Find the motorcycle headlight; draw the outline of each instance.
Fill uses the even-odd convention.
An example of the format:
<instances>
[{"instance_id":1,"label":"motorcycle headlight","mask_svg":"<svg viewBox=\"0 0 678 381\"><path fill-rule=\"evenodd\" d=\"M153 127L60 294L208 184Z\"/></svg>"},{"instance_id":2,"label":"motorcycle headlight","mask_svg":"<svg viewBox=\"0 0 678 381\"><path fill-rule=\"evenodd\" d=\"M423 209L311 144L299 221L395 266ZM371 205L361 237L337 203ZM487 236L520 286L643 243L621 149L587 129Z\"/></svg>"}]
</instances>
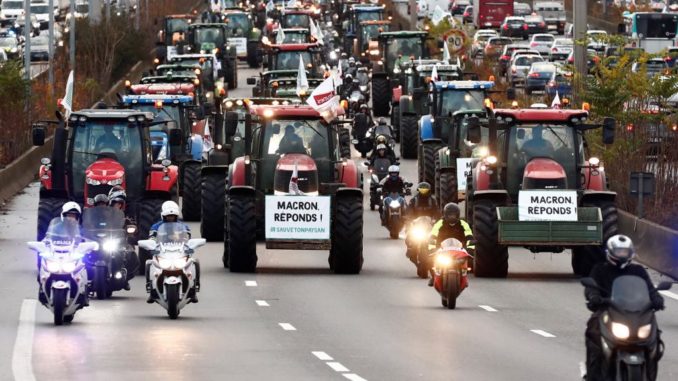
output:
<instances>
[{"instance_id":1,"label":"motorcycle headlight","mask_svg":"<svg viewBox=\"0 0 678 381\"><path fill-rule=\"evenodd\" d=\"M400 202L396 200L392 200L389 205L390 207L391 208L396 209L400 207Z\"/></svg>"},{"instance_id":2,"label":"motorcycle headlight","mask_svg":"<svg viewBox=\"0 0 678 381\"><path fill-rule=\"evenodd\" d=\"M137 229L136 226L132 225L129 225L126 229L127 233L129 234L133 234L135 233Z\"/></svg>"},{"instance_id":3,"label":"motorcycle headlight","mask_svg":"<svg viewBox=\"0 0 678 381\"><path fill-rule=\"evenodd\" d=\"M412 238L416 241L420 242L427 239L428 238L428 234L427 230L422 227L419 226L415 226L412 230L411 232Z\"/></svg>"},{"instance_id":4,"label":"motorcycle headlight","mask_svg":"<svg viewBox=\"0 0 678 381\"><path fill-rule=\"evenodd\" d=\"M187 263L188 259L188 257L182 257L180 258L176 258L173 260L173 264L175 268L177 268L181 269L185 267Z\"/></svg>"},{"instance_id":5,"label":"motorcycle headlight","mask_svg":"<svg viewBox=\"0 0 678 381\"><path fill-rule=\"evenodd\" d=\"M329 54L330 61L331 60L335 60L339 57L337 57L337 53L335 51L331 51Z\"/></svg>"},{"instance_id":6,"label":"motorcycle headlight","mask_svg":"<svg viewBox=\"0 0 678 381\"><path fill-rule=\"evenodd\" d=\"M97 180L91 178L87 178L86 181L88 185L95 185L93 186L101 185L101 182Z\"/></svg>"},{"instance_id":7,"label":"motorcycle headlight","mask_svg":"<svg viewBox=\"0 0 678 381\"><path fill-rule=\"evenodd\" d=\"M367 86L365 85L361 85L359 86L360 90L360 91L364 92L367 91Z\"/></svg>"},{"instance_id":8,"label":"motorcycle headlight","mask_svg":"<svg viewBox=\"0 0 678 381\"><path fill-rule=\"evenodd\" d=\"M158 265L159 265L161 269L167 270L167 269L171 268L173 262L172 259L171 259L160 257L157 258Z\"/></svg>"},{"instance_id":9,"label":"motorcycle headlight","mask_svg":"<svg viewBox=\"0 0 678 381\"><path fill-rule=\"evenodd\" d=\"M78 261L66 261L61 263L61 267L62 271L67 273L71 273L75 270L77 262Z\"/></svg>"},{"instance_id":10,"label":"motorcycle headlight","mask_svg":"<svg viewBox=\"0 0 678 381\"><path fill-rule=\"evenodd\" d=\"M115 179L108 181L108 185L114 186L118 185L121 185L123 182L123 178L121 177L117 179Z\"/></svg>"},{"instance_id":11,"label":"motorcycle headlight","mask_svg":"<svg viewBox=\"0 0 678 381\"><path fill-rule=\"evenodd\" d=\"M113 239L109 239L104 241L102 247L104 252L111 253L117 250L118 246L118 240Z\"/></svg>"},{"instance_id":12,"label":"motorcycle headlight","mask_svg":"<svg viewBox=\"0 0 678 381\"><path fill-rule=\"evenodd\" d=\"M643 339L647 339L649 336L651 332L652 324L646 324L648 325L641 326L638 330L638 338Z\"/></svg>"},{"instance_id":13,"label":"motorcycle headlight","mask_svg":"<svg viewBox=\"0 0 678 381\"><path fill-rule=\"evenodd\" d=\"M630 335L629 327L626 325L621 323L613 322L612 322L611 326L611 330L614 336L620 339L627 339Z\"/></svg>"},{"instance_id":14,"label":"motorcycle headlight","mask_svg":"<svg viewBox=\"0 0 678 381\"><path fill-rule=\"evenodd\" d=\"M50 260L45 260L45 264L48 271L48 272L53 273L57 273L61 271L61 266L59 262L58 261Z\"/></svg>"},{"instance_id":15,"label":"motorcycle headlight","mask_svg":"<svg viewBox=\"0 0 678 381\"><path fill-rule=\"evenodd\" d=\"M435 266L439 268L443 268L451 266L452 262L452 257L446 254L437 254L435 257Z\"/></svg>"},{"instance_id":16,"label":"motorcycle headlight","mask_svg":"<svg viewBox=\"0 0 678 381\"><path fill-rule=\"evenodd\" d=\"M381 52L377 49L373 49L375 50L370 50L370 54L374 56L378 56L380 53Z\"/></svg>"}]
</instances>

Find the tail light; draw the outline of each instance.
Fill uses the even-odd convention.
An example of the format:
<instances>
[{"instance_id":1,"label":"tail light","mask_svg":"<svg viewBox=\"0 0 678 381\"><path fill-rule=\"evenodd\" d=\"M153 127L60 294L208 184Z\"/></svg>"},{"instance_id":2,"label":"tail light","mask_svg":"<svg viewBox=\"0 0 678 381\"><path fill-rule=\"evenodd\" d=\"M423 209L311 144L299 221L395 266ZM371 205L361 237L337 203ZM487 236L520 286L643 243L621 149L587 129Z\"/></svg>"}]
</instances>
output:
<instances>
[{"instance_id":1,"label":"tail light","mask_svg":"<svg viewBox=\"0 0 678 381\"><path fill-rule=\"evenodd\" d=\"M527 24L523 24L523 28L524 30L528 30L528 25Z\"/></svg>"},{"instance_id":2,"label":"tail light","mask_svg":"<svg viewBox=\"0 0 678 381\"><path fill-rule=\"evenodd\" d=\"M671 57L668 56L664 58L664 61L671 61Z\"/></svg>"},{"instance_id":3,"label":"tail light","mask_svg":"<svg viewBox=\"0 0 678 381\"><path fill-rule=\"evenodd\" d=\"M467 12L464 12L463 17L468 17L471 15Z\"/></svg>"},{"instance_id":4,"label":"tail light","mask_svg":"<svg viewBox=\"0 0 678 381\"><path fill-rule=\"evenodd\" d=\"M535 47L539 44L537 42L533 42L529 45L532 47Z\"/></svg>"},{"instance_id":5,"label":"tail light","mask_svg":"<svg viewBox=\"0 0 678 381\"><path fill-rule=\"evenodd\" d=\"M629 132L633 131L634 126L633 125L632 123L626 125L626 130Z\"/></svg>"},{"instance_id":6,"label":"tail light","mask_svg":"<svg viewBox=\"0 0 678 381\"><path fill-rule=\"evenodd\" d=\"M572 57L568 58L568 63L574 63L574 59L575 58Z\"/></svg>"},{"instance_id":7,"label":"tail light","mask_svg":"<svg viewBox=\"0 0 678 381\"><path fill-rule=\"evenodd\" d=\"M511 58L507 55L502 55L500 58L500 60L508 60Z\"/></svg>"},{"instance_id":8,"label":"tail light","mask_svg":"<svg viewBox=\"0 0 678 381\"><path fill-rule=\"evenodd\" d=\"M509 29L508 24L505 24L503 27L504 30L508 30Z\"/></svg>"},{"instance_id":9,"label":"tail light","mask_svg":"<svg viewBox=\"0 0 678 381\"><path fill-rule=\"evenodd\" d=\"M539 78L540 76L540 74L535 72L534 73L530 73L528 76L531 78Z\"/></svg>"},{"instance_id":10,"label":"tail light","mask_svg":"<svg viewBox=\"0 0 678 381\"><path fill-rule=\"evenodd\" d=\"M539 25L539 27L544 27L547 25L543 22L540 22Z\"/></svg>"},{"instance_id":11,"label":"tail light","mask_svg":"<svg viewBox=\"0 0 678 381\"><path fill-rule=\"evenodd\" d=\"M553 48L550 50L554 53L558 52L558 48L553 47Z\"/></svg>"}]
</instances>

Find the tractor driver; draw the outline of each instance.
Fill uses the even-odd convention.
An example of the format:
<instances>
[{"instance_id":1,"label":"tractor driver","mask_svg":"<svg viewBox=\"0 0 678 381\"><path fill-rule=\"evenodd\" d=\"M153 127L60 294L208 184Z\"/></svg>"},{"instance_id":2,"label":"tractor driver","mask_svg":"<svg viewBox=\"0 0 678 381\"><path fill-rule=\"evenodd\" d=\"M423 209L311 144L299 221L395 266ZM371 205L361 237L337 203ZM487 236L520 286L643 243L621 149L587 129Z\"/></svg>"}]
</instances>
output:
<instances>
[{"instance_id":1,"label":"tractor driver","mask_svg":"<svg viewBox=\"0 0 678 381\"><path fill-rule=\"evenodd\" d=\"M113 126L107 125L104 128L104 134L98 137L96 141L95 147L95 151L99 152L105 149L110 149L117 153L121 151L121 142L119 138L113 133Z\"/></svg>"},{"instance_id":2,"label":"tractor driver","mask_svg":"<svg viewBox=\"0 0 678 381\"><path fill-rule=\"evenodd\" d=\"M554 148L551 142L543 138L543 132L544 128L541 124L531 129L532 133L531 139L522 144L521 151L529 157L542 156L553 152Z\"/></svg>"},{"instance_id":3,"label":"tractor driver","mask_svg":"<svg viewBox=\"0 0 678 381\"><path fill-rule=\"evenodd\" d=\"M290 124L285 127L285 132L279 144L278 153L282 154L287 153L306 153L306 151L303 144L303 140L296 134L294 126Z\"/></svg>"}]
</instances>

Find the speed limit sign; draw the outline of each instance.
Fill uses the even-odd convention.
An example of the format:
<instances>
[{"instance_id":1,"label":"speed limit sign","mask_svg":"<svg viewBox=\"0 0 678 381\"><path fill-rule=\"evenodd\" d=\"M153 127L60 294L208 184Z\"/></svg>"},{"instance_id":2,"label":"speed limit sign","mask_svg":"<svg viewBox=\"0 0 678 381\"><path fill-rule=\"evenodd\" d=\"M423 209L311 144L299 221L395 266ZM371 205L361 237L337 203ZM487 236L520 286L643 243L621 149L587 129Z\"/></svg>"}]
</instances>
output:
<instances>
[{"instance_id":1,"label":"speed limit sign","mask_svg":"<svg viewBox=\"0 0 678 381\"><path fill-rule=\"evenodd\" d=\"M456 53L460 51L464 48L466 40L466 34L461 30L450 30L445 37L451 54Z\"/></svg>"}]
</instances>

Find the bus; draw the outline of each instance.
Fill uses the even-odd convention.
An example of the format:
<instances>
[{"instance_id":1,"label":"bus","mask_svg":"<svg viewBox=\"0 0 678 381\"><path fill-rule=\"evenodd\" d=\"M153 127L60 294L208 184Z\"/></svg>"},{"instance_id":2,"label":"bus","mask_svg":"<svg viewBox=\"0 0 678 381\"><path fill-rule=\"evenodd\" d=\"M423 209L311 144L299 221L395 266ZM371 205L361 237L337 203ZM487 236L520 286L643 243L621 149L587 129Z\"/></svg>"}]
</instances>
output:
<instances>
[{"instance_id":1,"label":"bus","mask_svg":"<svg viewBox=\"0 0 678 381\"><path fill-rule=\"evenodd\" d=\"M478 29L499 29L506 16L512 16L514 11L514 0L486 0L482 1L478 0L474 4L473 10L474 14L474 26Z\"/></svg>"},{"instance_id":2,"label":"bus","mask_svg":"<svg viewBox=\"0 0 678 381\"><path fill-rule=\"evenodd\" d=\"M630 39L631 46L637 48L642 48L646 53L654 54L673 46L676 46L677 41L676 38L678 30L678 14L672 13L639 12L635 13L624 13L624 27L626 34Z\"/></svg>"}]
</instances>

